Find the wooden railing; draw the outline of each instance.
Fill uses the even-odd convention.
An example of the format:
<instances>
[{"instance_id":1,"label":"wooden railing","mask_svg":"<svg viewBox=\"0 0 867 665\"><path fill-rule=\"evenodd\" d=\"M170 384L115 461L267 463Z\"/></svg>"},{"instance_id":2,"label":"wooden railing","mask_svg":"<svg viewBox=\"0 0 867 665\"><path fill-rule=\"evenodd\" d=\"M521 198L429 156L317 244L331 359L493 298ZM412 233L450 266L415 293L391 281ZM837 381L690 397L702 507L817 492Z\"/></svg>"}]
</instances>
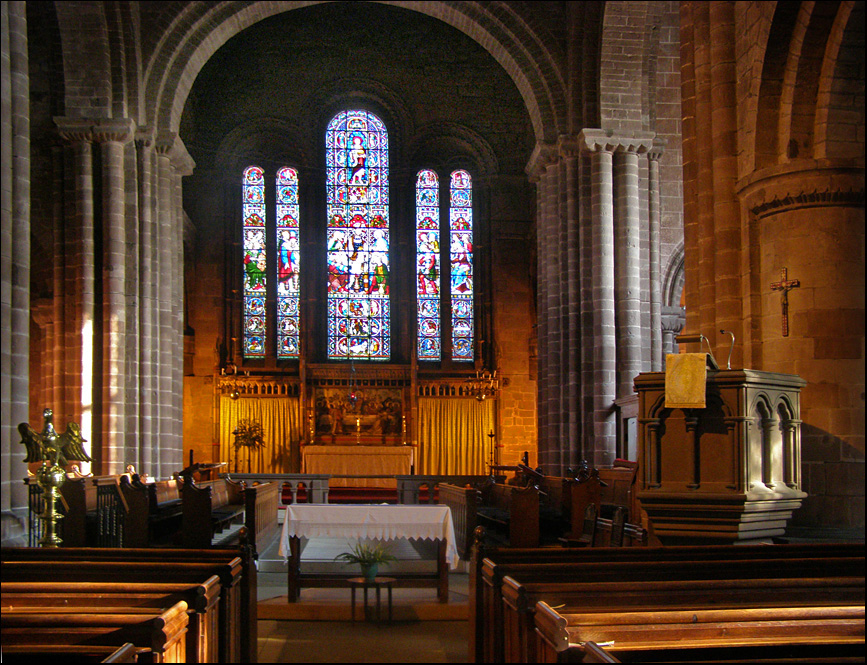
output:
<instances>
[{"instance_id":1,"label":"wooden railing","mask_svg":"<svg viewBox=\"0 0 867 665\"><path fill-rule=\"evenodd\" d=\"M222 474L221 477L228 477L236 481L244 481L248 486L255 482L263 483L274 482L290 488L292 495L292 503L298 503L298 491L302 486L306 489L307 503L328 503L329 485L330 474L279 474L257 473L233 473L231 474Z\"/></svg>"}]
</instances>

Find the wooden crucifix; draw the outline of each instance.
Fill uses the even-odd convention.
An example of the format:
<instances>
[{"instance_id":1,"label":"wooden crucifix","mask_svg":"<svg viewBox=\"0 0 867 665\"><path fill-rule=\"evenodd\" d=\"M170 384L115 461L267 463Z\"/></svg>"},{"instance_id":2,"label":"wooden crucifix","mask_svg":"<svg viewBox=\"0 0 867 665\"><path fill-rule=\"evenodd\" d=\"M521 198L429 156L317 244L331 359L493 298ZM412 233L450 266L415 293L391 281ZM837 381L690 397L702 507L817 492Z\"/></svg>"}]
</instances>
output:
<instances>
[{"instance_id":1,"label":"wooden crucifix","mask_svg":"<svg viewBox=\"0 0 867 665\"><path fill-rule=\"evenodd\" d=\"M787 280L787 268L783 267L781 270L781 276L780 281L771 283L771 289L774 291L781 291L782 299L782 336L788 337L788 292L793 289L801 286L799 280Z\"/></svg>"}]
</instances>

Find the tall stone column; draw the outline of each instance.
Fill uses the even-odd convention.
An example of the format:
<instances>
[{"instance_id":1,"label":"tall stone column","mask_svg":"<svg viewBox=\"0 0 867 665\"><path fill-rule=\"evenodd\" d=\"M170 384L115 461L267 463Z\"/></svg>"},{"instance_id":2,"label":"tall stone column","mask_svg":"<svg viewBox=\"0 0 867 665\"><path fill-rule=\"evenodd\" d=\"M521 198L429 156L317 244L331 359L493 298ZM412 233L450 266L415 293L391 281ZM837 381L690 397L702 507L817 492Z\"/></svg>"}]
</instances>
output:
<instances>
[{"instance_id":1,"label":"tall stone column","mask_svg":"<svg viewBox=\"0 0 867 665\"><path fill-rule=\"evenodd\" d=\"M126 430L126 361L128 341L126 295L126 239L124 145L133 138L133 123L128 120L100 120L94 128L96 141L100 144L102 160L102 354L102 446L102 474L123 473L126 455L124 438Z\"/></svg>"},{"instance_id":2,"label":"tall stone column","mask_svg":"<svg viewBox=\"0 0 867 665\"><path fill-rule=\"evenodd\" d=\"M594 440L585 444L585 453L593 457L587 461L598 466L609 465L615 457L617 438L614 404L616 397L616 365L617 361L616 338L614 265L615 261L613 155L616 146L602 130L583 130L580 136L583 147L591 153L592 285L589 305L592 312L593 326L592 344L595 349L593 375L593 430Z\"/></svg>"},{"instance_id":3,"label":"tall stone column","mask_svg":"<svg viewBox=\"0 0 867 665\"><path fill-rule=\"evenodd\" d=\"M581 320L581 270L579 200L579 166L580 148L574 137L561 137L558 150L563 168L563 194L565 201L565 231L562 243L564 290L562 318L564 322L563 398L567 421L563 442L564 450L561 466L576 468L582 457L581 436L583 417L581 406L581 377L582 355ZM560 474L566 469L561 468Z\"/></svg>"},{"instance_id":4,"label":"tall stone column","mask_svg":"<svg viewBox=\"0 0 867 665\"><path fill-rule=\"evenodd\" d=\"M159 429L156 421L159 344L156 282L159 269L156 256L154 163L155 159L153 136L142 132L135 139L138 178L139 216L139 236L138 240L139 268L137 291L139 302L139 414L140 458L145 468L158 467Z\"/></svg>"},{"instance_id":5,"label":"tall stone column","mask_svg":"<svg viewBox=\"0 0 867 665\"><path fill-rule=\"evenodd\" d=\"M157 393L159 440L156 445L159 458L156 464L166 474L170 468L183 464L183 375L183 214L181 192L181 177L192 172L194 164L175 133L161 132L156 136L155 147L157 155L157 179L155 235L158 264L157 298L159 347Z\"/></svg>"},{"instance_id":6,"label":"tall stone column","mask_svg":"<svg viewBox=\"0 0 867 665\"><path fill-rule=\"evenodd\" d=\"M67 143L68 167L70 171L66 177L66 192L68 199L64 215L66 275L63 319L65 327L64 340L66 363L64 374L64 404L59 409L67 419L80 424L86 448L93 456L98 449L101 438L94 440L94 424L93 420L95 367L93 350L96 337L95 231L94 224L93 139L92 122L84 119L54 118L60 135Z\"/></svg>"},{"instance_id":7,"label":"tall stone column","mask_svg":"<svg viewBox=\"0 0 867 665\"><path fill-rule=\"evenodd\" d=\"M173 435L183 460L183 392L184 328L184 247L186 216L183 209L182 178L193 173L194 162L178 138L172 153L174 219L172 249L172 295L173 341L172 387L174 422Z\"/></svg>"},{"instance_id":8,"label":"tall stone column","mask_svg":"<svg viewBox=\"0 0 867 665\"><path fill-rule=\"evenodd\" d=\"M0 97L3 103L0 118L0 142L2 153L2 170L0 174L0 215L0 252L2 296L0 300L0 326L3 332L0 353L0 412L2 416L2 477L2 544L24 544L26 489L21 479L26 472L16 424L28 421L29 395L30 248L30 145L28 52L25 2L3 2L0 14L2 41L0 48Z\"/></svg>"},{"instance_id":9,"label":"tall stone column","mask_svg":"<svg viewBox=\"0 0 867 665\"><path fill-rule=\"evenodd\" d=\"M661 265L660 254L660 187L659 160L662 154L664 145L664 139L654 138L651 149L647 152L648 168L649 208L648 212L649 230L650 336L651 362L650 371L662 371L664 367L664 352L662 322Z\"/></svg>"},{"instance_id":10,"label":"tall stone column","mask_svg":"<svg viewBox=\"0 0 867 665\"><path fill-rule=\"evenodd\" d=\"M531 180L536 183L537 205L536 218L537 268L537 291L538 375L537 379L538 391L537 407L538 429L538 463L550 467L552 447L558 455L557 445L551 446L556 434L556 420L551 418L550 407L556 379L551 373L551 344L553 327L551 319L552 285L552 274L549 266L556 243L552 235L552 207L556 202L550 190L552 183L548 173L549 166L553 161L554 154L551 146L538 143L526 170Z\"/></svg>"},{"instance_id":11,"label":"tall stone column","mask_svg":"<svg viewBox=\"0 0 867 665\"><path fill-rule=\"evenodd\" d=\"M640 144L626 142L619 145L615 153L615 163L614 178L616 187L615 202L615 304L617 351L617 399L633 395L632 381L642 368L642 356L641 298L640 293L642 268L639 232L639 154Z\"/></svg>"},{"instance_id":12,"label":"tall stone column","mask_svg":"<svg viewBox=\"0 0 867 665\"><path fill-rule=\"evenodd\" d=\"M177 414L173 406L172 388L173 374L172 367L173 345L172 282L174 272L171 265L172 255L172 227L174 220L173 172L170 154L175 136L158 136L156 145L157 161L156 252L158 268L157 290L158 334L159 339L157 364L158 370L156 409L159 434L159 441L156 446L157 459L153 461L160 468L169 460L168 450L179 446L173 439Z\"/></svg>"}]
</instances>

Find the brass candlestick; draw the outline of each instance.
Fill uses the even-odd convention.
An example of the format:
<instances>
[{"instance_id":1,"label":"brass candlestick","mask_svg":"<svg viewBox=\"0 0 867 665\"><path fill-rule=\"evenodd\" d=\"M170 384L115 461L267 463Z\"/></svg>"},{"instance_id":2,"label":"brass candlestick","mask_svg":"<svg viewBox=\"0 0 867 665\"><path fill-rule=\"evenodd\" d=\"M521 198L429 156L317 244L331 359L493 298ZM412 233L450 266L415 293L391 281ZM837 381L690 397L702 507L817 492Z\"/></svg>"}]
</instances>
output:
<instances>
[{"instance_id":1,"label":"brass candlestick","mask_svg":"<svg viewBox=\"0 0 867 665\"><path fill-rule=\"evenodd\" d=\"M43 491L44 509L40 517L43 522L43 536L38 543L41 547L52 548L59 547L63 540L57 536L57 524L63 516L57 512L56 504L59 497L59 490L66 478L65 468L69 461L92 461L82 445L85 441L82 437L79 425L75 423L68 423L65 433L58 435L53 426L53 411L46 408L43 413L44 421L43 431L39 434L26 423L19 424L18 428L27 451L26 463L43 462L35 475L38 484Z\"/></svg>"}]
</instances>

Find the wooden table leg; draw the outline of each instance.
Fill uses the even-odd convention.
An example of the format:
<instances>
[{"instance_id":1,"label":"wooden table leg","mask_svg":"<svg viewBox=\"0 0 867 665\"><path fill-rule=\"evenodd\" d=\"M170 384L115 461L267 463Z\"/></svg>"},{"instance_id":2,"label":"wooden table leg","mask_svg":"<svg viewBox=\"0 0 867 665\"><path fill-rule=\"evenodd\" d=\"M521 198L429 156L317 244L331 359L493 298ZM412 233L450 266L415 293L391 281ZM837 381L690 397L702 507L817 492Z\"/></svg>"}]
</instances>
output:
<instances>
[{"instance_id":1,"label":"wooden table leg","mask_svg":"<svg viewBox=\"0 0 867 665\"><path fill-rule=\"evenodd\" d=\"M288 564L287 598L290 603L297 602L300 597L300 538L297 536L290 536L289 541L290 554Z\"/></svg>"},{"instance_id":2,"label":"wooden table leg","mask_svg":"<svg viewBox=\"0 0 867 665\"><path fill-rule=\"evenodd\" d=\"M437 569L438 575L438 600L442 603L447 603L449 595L449 571L446 559L446 551L447 541L444 539L438 539Z\"/></svg>"}]
</instances>

